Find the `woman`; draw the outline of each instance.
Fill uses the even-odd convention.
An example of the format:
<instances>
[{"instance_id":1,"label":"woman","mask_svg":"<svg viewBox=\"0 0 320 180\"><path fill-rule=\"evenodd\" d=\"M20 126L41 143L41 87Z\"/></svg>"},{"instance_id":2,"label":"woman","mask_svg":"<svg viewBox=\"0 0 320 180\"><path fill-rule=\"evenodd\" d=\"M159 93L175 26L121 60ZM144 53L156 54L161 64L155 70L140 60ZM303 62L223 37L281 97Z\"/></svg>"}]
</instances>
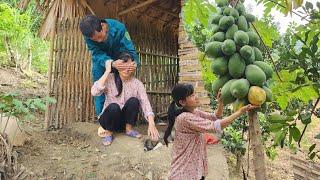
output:
<instances>
[{"instance_id":1,"label":"woman","mask_svg":"<svg viewBox=\"0 0 320 180\"><path fill-rule=\"evenodd\" d=\"M203 137L203 133L212 132L222 133L222 129L227 126L243 114L253 109L258 108L258 106L254 106L250 104L241 108L229 116L224 118L221 117L223 113L223 103L220 98L220 91L217 99L219 103L217 111L214 113L209 113L198 110L199 102L192 85L188 84L177 84L173 89L171 95L173 100L168 109L168 118L169 124L164 136L164 141L168 146L168 139L174 126L175 128L175 138L173 142L173 149L171 166L169 180L204 180L208 172L207 159L206 145Z\"/></svg>"},{"instance_id":2,"label":"woman","mask_svg":"<svg viewBox=\"0 0 320 180\"><path fill-rule=\"evenodd\" d=\"M130 69L130 65L133 61L129 53L122 53L119 58L124 62L124 65L128 64L128 68L124 68L121 70L112 69L111 61L108 61L106 70L102 77L94 83L91 90L92 96L99 96L104 92L106 97L102 113L100 114L99 119L100 124L105 131L105 136L103 139L103 144L109 146L113 140L113 132L125 130L125 134L131 137L137 138L141 138L142 136L139 132L133 129L133 127L136 123L139 110L141 108L145 118L147 119L149 124L148 129L148 135L150 135L152 139L156 141L159 136L159 134L154 122L154 115L144 87L143 83L137 79L133 77L134 72Z\"/></svg>"}]
</instances>

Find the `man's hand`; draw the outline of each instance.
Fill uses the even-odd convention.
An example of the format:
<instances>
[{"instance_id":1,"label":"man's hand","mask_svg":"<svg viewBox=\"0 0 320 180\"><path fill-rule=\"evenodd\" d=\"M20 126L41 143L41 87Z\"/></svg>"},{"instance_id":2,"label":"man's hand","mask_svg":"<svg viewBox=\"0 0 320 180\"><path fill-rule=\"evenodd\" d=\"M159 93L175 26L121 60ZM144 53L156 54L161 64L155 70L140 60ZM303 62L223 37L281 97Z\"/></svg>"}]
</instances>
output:
<instances>
[{"instance_id":1,"label":"man's hand","mask_svg":"<svg viewBox=\"0 0 320 180\"><path fill-rule=\"evenodd\" d=\"M112 66L118 70L119 71L126 70L130 70L128 71L134 72L136 69L136 64L135 62L129 63L124 63L123 60L119 59L115 61L112 64Z\"/></svg>"}]
</instances>

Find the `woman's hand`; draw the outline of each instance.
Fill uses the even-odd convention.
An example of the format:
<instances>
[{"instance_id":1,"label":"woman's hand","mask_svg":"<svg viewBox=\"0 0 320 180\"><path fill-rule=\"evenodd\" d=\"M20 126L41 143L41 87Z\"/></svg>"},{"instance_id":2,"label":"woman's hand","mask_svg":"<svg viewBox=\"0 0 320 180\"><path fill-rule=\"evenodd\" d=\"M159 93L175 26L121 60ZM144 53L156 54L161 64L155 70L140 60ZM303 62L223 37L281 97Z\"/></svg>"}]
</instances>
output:
<instances>
[{"instance_id":1,"label":"woman's hand","mask_svg":"<svg viewBox=\"0 0 320 180\"><path fill-rule=\"evenodd\" d=\"M159 133L154 123L149 123L148 130L148 136L150 136L153 142L154 141L158 141L159 135Z\"/></svg>"}]
</instances>

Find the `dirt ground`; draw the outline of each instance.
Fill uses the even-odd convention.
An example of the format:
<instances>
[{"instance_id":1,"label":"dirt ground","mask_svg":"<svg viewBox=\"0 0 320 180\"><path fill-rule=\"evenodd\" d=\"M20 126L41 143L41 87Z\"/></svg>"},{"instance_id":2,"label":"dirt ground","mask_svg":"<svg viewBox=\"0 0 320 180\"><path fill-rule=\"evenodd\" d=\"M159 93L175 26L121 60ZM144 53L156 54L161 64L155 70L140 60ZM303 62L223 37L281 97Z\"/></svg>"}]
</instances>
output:
<instances>
[{"instance_id":1,"label":"dirt ground","mask_svg":"<svg viewBox=\"0 0 320 180\"><path fill-rule=\"evenodd\" d=\"M147 179L166 179L170 164L171 146L167 147L163 146L157 150L145 152L143 150L143 139L139 140L124 136L123 134L117 134L114 143L109 147L103 147L101 140L96 134L98 125L93 123L87 123L81 122L72 124L65 128L60 130L47 132L43 131L43 121L44 117L41 113L36 120L25 125L25 129L28 133L28 142L23 146L14 148L18 154L18 161L27 168L27 179L113 179L117 180L128 179L138 180ZM0 92L8 92L17 91L25 97L45 96L46 78L40 76L35 80L16 72L12 69L0 69ZM208 146L209 170L209 176L206 178L210 180L231 179L241 180L242 176L234 172L235 160L231 154L223 150L221 145ZM292 164L290 159L291 153L286 149L278 149L278 156L273 162L266 157L267 178L274 180L293 179L293 173ZM306 136L304 146L309 147L311 143L316 142L320 147L320 141L312 138L320 131L320 125L317 121L313 121L314 123L307 128ZM249 179L254 179L254 175L252 161L250 161L249 167ZM138 129L144 134L146 134L146 126L142 124ZM247 166L247 154L244 161L245 170ZM250 159L252 158L252 154L250 154Z\"/></svg>"},{"instance_id":2,"label":"dirt ground","mask_svg":"<svg viewBox=\"0 0 320 180\"><path fill-rule=\"evenodd\" d=\"M156 150L152 151L144 152L143 147L143 139L139 140L128 137L122 134L116 134L115 139L112 145L108 147L103 146L100 138L96 134L98 125L93 123L78 122L71 125L61 130L49 132L37 131L33 131L27 144L24 146L16 148L19 156L19 162L29 170L29 179L39 178L40 179L109 179L122 180L132 179L136 180L151 179L166 179L170 164L171 145L170 147L163 146ZM229 179L228 166L223 151L224 151L220 145L213 145L208 148L209 164L209 174L208 179ZM147 129L147 126L139 126L140 132L145 132L141 129Z\"/></svg>"}]
</instances>

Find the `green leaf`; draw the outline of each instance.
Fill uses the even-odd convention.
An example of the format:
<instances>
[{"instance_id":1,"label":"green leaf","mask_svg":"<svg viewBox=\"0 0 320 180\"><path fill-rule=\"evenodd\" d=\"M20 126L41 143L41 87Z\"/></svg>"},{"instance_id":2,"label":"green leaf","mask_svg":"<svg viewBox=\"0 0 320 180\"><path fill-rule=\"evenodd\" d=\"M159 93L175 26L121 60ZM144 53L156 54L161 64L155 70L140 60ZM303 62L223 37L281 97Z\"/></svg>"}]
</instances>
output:
<instances>
[{"instance_id":1,"label":"green leaf","mask_svg":"<svg viewBox=\"0 0 320 180\"><path fill-rule=\"evenodd\" d=\"M315 149L316 145L317 144L313 144L313 145L309 147L309 154Z\"/></svg>"},{"instance_id":2,"label":"green leaf","mask_svg":"<svg viewBox=\"0 0 320 180\"><path fill-rule=\"evenodd\" d=\"M272 48L272 43L280 38L279 32L274 28L267 24L267 23L260 20L258 20L253 23L257 30L257 31L261 36L264 43L270 48Z\"/></svg>"},{"instance_id":3,"label":"green leaf","mask_svg":"<svg viewBox=\"0 0 320 180\"><path fill-rule=\"evenodd\" d=\"M320 132L319 134L315 136L316 139L320 139Z\"/></svg>"},{"instance_id":4,"label":"green leaf","mask_svg":"<svg viewBox=\"0 0 320 180\"><path fill-rule=\"evenodd\" d=\"M292 136L295 141L298 142L299 138L300 138L301 134L298 128L294 126L295 127L289 127L289 132Z\"/></svg>"},{"instance_id":5,"label":"green leaf","mask_svg":"<svg viewBox=\"0 0 320 180\"><path fill-rule=\"evenodd\" d=\"M313 9L313 4L308 1L305 3L306 10L307 9L308 10L309 9Z\"/></svg>"},{"instance_id":6,"label":"green leaf","mask_svg":"<svg viewBox=\"0 0 320 180\"><path fill-rule=\"evenodd\" d=\"M315 152L314 152L310 154L309 158L312 160L313 160L316 154Z\"/></svg>"},{"instance_id":7,"label":"green leaf","mask_svg":"<svg viewBox=\"0 0 320 180\"><path fill-rule=\"evenodd\" d=\"M310 123L311 123L311 118L312 114L308 112L309 113L300 114L299 119L300 117L301 122L306 125Z\"/></svg>"},{"instance_id":8,"label":"green leaf","mask_svg":"<svg viewBox=\"0 0 320 180\"><path fill-rule=\"evenodd\" d=\"M272 132L276 132L282 129L285 125L280 123L275 123L277 124L271 124L270 127L270 131Z\"/></svg>"}]
</instances>

